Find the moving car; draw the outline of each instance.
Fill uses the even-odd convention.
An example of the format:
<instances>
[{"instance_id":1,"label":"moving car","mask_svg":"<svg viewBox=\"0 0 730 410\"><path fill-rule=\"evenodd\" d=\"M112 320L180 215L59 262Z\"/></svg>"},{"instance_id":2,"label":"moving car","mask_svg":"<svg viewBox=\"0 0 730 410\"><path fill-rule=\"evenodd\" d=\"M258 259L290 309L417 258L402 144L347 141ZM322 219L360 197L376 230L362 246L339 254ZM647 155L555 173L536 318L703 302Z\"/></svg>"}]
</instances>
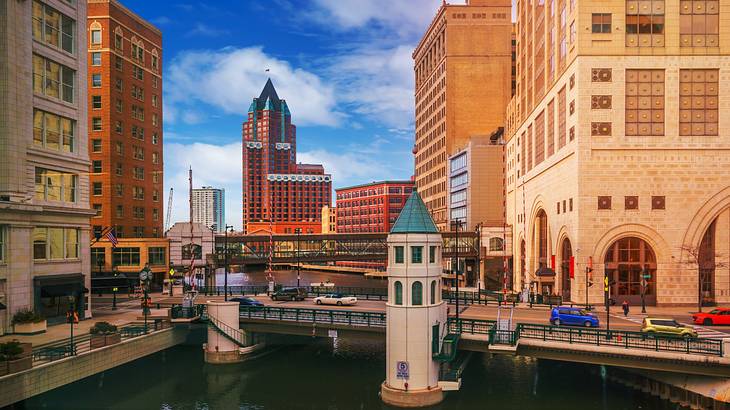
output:
<instances>
[{"instance_id":1,"label":"moving car","mask_svg":"<svg viewBox=\"0 0 730 410\"><path fill-rule=\"evenodd\" d=\"M257 307L263 307L264 305L263 303L255 299L248 297L236 297L232 298L229 298L229 301L234 302L238 302L240 307L246 307L250 306Z\"/></svg>"},{"instance_id":2,"label":"moving car","mask_svg":"<svg viewBox=\"0 0 730 410\"><path fill-rule=\"evenodd\" d=\"M713 325L730 325L730 308L717 308L707 312L699 312L692 315L693 320L695 324L699 324L708 326Z\"/></svg>"},{"instance_id":3,"label":"moving car","mask_svg":"<svg viewBox=\"0 0 730 410\"><path fill-rule=\"evenodd\" d=\"M597 315L590 313L584 309L575 307L559 306L552 309L550 319L550 323L556 326L563 325L573 325L589 327L599 327L600 324Z\"/></svg>"},{"instance_id":4,"label":"moving car","mask_svg":"<svg viewBox=\"0 0 730 410\"><path fill-rule=\"evenodd\" d=\"M334 293L316 297L313 302L319 305L324 304L349 305L353 305L357 303L357 298L352 296L346 296L342 294L338 293Z\"/></svg>"},{"instance_id":5,"label":"moving car","mask_svg":"<svg viewBox=\"0 0 730 410\"><path fill-rule=\"evenodd\" d=\"M641 331L648 334L659 334L682 337L689 338L693 338L697 337L697 332L692 328L682 324L673 319L659 318L644 318Z\"/></svg>"},{"instance_id":6,"label":"moving car","mask_svg":"<svg viewBox=\"0 0 730 410\"><path fill-rule=\"evenodd\" d=\"M307 294L303 288L298 288L294 287L292 288L283 288L280 290L275 292L270 295L271 299L275 301L280 300L302 301L306 298Z\"/></svg>"}]
</instances>

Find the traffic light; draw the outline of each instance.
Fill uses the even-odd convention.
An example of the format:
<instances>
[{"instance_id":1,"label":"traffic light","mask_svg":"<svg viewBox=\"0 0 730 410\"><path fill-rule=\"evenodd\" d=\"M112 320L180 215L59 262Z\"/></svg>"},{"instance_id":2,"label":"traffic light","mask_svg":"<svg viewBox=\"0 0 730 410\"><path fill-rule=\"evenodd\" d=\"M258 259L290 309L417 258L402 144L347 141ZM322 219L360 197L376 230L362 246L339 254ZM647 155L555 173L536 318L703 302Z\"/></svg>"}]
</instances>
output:
<instances>
[{"instance_id":1,"label":"traffic light","mask_svg":"<svg viewBox=\"0 0 730 410\"><path fill-rule=\"evenodd\" d=\"M593 285L593 281L592 274L593 270L592 267L589 266L585 268L586 272L587 280L587 286L590 287Z\"/></svg>"}]
</instances>

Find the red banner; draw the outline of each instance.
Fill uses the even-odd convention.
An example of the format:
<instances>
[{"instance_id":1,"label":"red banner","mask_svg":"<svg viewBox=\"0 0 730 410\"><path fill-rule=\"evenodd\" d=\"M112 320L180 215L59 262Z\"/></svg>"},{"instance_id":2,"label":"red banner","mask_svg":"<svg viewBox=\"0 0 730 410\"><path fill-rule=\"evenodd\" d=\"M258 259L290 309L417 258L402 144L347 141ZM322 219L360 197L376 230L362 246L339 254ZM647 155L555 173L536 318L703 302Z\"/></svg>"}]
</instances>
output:
<instances>
[{"instance_id":1,"label":"red banner","mask_svg":"<svg viewBox=\"0 0 730 410\"><path fill-rule=\"evenodd\" d=\"M571 256L570 258L569 271L571 280L572 279L574 279L575 273L575 260L574 256Z\"/></svg>"},{"instance_id":2,"label":"red banner","mask_svg":"<svg viewBox=\"0 0 730 410\"><path fill-rule=\"evenodd\" d=\"M556 266L556 259L555 255L551 255L551 269L555 270Z\"/></svg>"}]
</instances>

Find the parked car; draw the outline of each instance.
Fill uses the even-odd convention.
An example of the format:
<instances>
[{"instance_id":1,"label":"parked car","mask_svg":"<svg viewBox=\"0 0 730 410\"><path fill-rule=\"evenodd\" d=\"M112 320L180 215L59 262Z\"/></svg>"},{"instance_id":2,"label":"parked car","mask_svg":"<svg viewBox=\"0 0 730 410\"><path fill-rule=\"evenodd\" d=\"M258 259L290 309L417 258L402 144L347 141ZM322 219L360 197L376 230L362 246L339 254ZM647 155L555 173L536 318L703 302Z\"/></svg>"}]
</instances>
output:
<instances>
[{"instance_id":1,"label":"parked car","mask_svg":"<svg viewBox=\"0 0 730 410\"><path fill-rule=\"evenodd\" d=\"M357 298L353 296L346 296L342 294L338 293L334 293L316 297L313 302L319 305L323 304L338 305L353 305L357 303Z\"/></svg>"},{"instance_id":2,"label":"parked car","mask_svg":"<svg viewBox=\"0 0 730 410\"><path fill-rule=\"evenodd\" d=\"M598 316L583 309L575 307L559 306L552 309L550 319L550 323L556 326L563 325L573 325L589 327L599 327L600 324Z\"/></svg>"},{"instance_id":3,"label":"parked car","mask_svg":"<svg viewBox=\"0 0 730 410\"><path fill-rule=\"evenodd\" d=\"M296 301L294 300L302 301L306 298L307 294L304 288L293 288L283 288L280 290L275 292L270 295L271 299L276 301L279 300L287 300Z\"/></svg>"},{"instance_id":4,"label":"parked car","mask_svg":"<svg viewBox=\"0 0 730 410\"><path fill-rule=\"evenodd\" d=\"M730 308L717 308L707 312L699 312L692 315L693 320L695 324L699 324L708 326L713 325L730 325Z\"/></svg>"},{"instance_id":5,"label":"parked car","mask_svg":"<svg viewBox=\"0 0 730 410\"><path fill-rule=\"evenodd\" d=\"M641 331L648 334L659 334L682 337L689 338L693 338L697 337L697 332L692 328L682 324L673 319L659 318L644 318Z\"/></svg>"},{"instance_id":6,"label":"parked car","mask_svg":"<svg viewBox=\"0 0 730 410\"><path fill-rule=\"evenodd\" d=\"M248 306L257 307L263 307L264 305L263 303L255 299L248 297L233 297L235 298L230 298L229 301L234 302L238 302L240 307L250 307Z\"/></svg>"}]
</instances>

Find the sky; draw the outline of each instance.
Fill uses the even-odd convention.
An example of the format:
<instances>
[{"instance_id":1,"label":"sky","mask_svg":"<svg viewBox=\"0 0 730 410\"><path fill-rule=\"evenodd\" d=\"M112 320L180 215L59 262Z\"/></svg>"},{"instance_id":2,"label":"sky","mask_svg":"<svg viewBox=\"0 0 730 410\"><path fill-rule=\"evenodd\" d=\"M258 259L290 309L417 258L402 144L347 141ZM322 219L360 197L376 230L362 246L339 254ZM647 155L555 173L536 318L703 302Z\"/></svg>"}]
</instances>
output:
<instances>
[{"instance_id":1,"label":"sky","mask_svg":"<svg viewBox=\"0 0 730 410\"><path fill-rule=\"evenodd\" d=\"M332 176L334 188L386 179L409 179L413 173L414 111L414 88L412 52L439 7L441 0L330 0L204 1L194 2L122 0L123 4L159 28L163 35L163 103L165 200L170 187L174 188L171 222L188 220L188 167L193 166L193 187L210 186L226 189L226 221L238 230L241 226L241 127L252 98L259 96L268 76L272 80L280 97L287 100L297 130L298 162L321 163Z\"/></svg>"}]
</instances>

